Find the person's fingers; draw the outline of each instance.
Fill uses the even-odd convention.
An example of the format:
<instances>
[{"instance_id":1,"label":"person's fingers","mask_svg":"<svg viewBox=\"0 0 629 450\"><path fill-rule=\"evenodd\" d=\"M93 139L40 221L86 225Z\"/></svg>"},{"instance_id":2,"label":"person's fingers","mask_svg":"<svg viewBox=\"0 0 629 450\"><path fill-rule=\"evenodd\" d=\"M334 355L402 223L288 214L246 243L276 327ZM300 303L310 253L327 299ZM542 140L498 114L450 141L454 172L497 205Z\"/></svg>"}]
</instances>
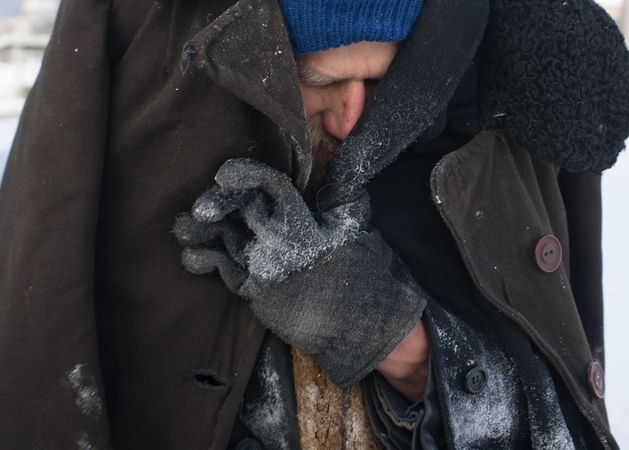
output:
<instances>
[{"instance_id":1,"label":"person's fingers","mask_svg":"<svg viewBox=\"0 0 629 450\"><path fill-rule=\"evenodd\" d=\"M223 280L228 287L235 293L245 281L247 277L247 271L232 259L225 250L214 248L210 249L206 248L196 248L186 247L182 253L182 263L187 270L194 274L204 274L211 273L218 269Z\"/></svg>"},{"instance_id":2,"label":"person's fingers","mask_svg":"<svg viewBox=\"0 0 629 450\"><path fill-rule=\"evenodd\" d=\"M282 208L286 205L305 204L299 192L293 185L289 177L285 174L263 163L251 159L240 158L228 160L224 163L216 174L215 178L218 184L225 189L236 191L261 190L265 192L273 201L274 207Z\"/></svg>"},{"instance_id":3,"label":"person's fingers","mask_svg":"<svg viewBox=\"0 0 629 450\"><path fill-rule=\"evenodd\" d=\"M198 198L193 206L192 211L193 216L198 220L202 222L216 222L221 220L229 214L239 209L250 200L251 192L245 190L224 188L217 185L203 194Z\"/></svg>"},{"instance_id":4,"label":"person's fingers","mask_svg":"<svg viewBox=\"0 0 629 450\"><path fill-rule=\"evenodd\" d=\"M208 226L208 224L198 221L190 213L183 213L176 216L175 224L173 228L173 232L176 236L180 244L184 246L195 246L203 244L209 245L214 240L216 236L212 228Z\"/></svg>"},{"instance_id":5,"label":"person's fingers","mask_svg":"<svg viewBox=\"0 0 629 450\"><path fill-rule=\"evenodd\" d=\"M245 191L250 193L247 201L238 211L249 227L260 240L264 242L268 239L274 240L293 241L298 245L310 234L316 233L317 225L311 213L297 189L293 186L289 177L283 173L269 166L254 160L246 159L234 159L226 162L219 170L216 176L216 180L224 190Z\"/></svg>"},{"instance_id":6,"label":"person's fingers","mask_svg":"<svg viewBox=\"0 0 629 450\"><path fill-rule=\"evenodd\" d=\"M207 223L199 221L189 213L184 213L177 216L173 230L180 244L185 247L204 247L206 248L225 247L233 258L240 262L239 255L242 251L244 247L253 237L252 233L248 229L246 225L235 220L225 219L215 223Z\"/></svg>"},{"instance_id":7,"label":"person's fingers","mask_svg":"<svg viewBox=\"0 0 629 450\"><path fill-rule=\"evenodd\" d=\"M258 190L250 197L250 201L248 202L240 209L239 214L252 232L260 239L265 239L265 236L272 232L276 228L269 224L273 219L273 207L270 200L264 192Z\"/></svg>"}]
</instances>

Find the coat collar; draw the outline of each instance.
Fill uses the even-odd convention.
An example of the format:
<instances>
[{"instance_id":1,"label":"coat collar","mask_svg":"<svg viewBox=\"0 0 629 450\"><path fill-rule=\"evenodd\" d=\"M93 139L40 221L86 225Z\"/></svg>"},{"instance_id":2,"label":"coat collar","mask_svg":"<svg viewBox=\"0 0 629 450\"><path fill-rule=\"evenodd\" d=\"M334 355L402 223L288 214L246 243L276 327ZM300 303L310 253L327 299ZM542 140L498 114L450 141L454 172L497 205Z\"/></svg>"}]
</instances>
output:
<instances>
[{"instance_id":1,"label":"coat collar","mask_svg":"<svg viewBox=\"0 0 629 450\"><path fill-rule=\"evenodd\" d=\"M194 53L194 60L198 67L209 75L213 81L227 89L242 100L262 112L288 134L296 161L294 178L297 186L304 189L312 167L311 147L296 67L281 11L277 2L273 0L240 0L194 37L184 54Z\"/></svg>"},{"instance_id":2,"label":"coat collar","mask_svg":"<svg viewBox=\"0 0 629 450\"><path fill-rule=\"evenodd\" d=\"M520 146L526 149L539 160L561 166L572 172L586 171L601 172L613 165L629 133L629 57L623 36L611 17L594 1L525 1L493 0L491 4L491 17L482 47L480 105L482 126L486 129L501 129Z\"/></svg>"},{"instance_id":3,"label":"coat collar","mask_svg":"<svg viewBox=\"0 0 629 450\"><path fill-rule=\"evenodd\" d=\"M335 183L350 180L359 187L395 159L410 143L423 133L446 108L449 100L471 62L482 37L488 14L488 0L427 0L410 37L404 44L360 120L334 159L329 175ZM216 82L266 115L290 136L296 163L295 184L304 189L312 167L312 153L296 67L279 5L273 0L240 0L194 37L192 44L196 64Z\"/></svg>"},{"instance_id":4,"label":"coat collar","mask_svg":"<svg viewBox=\"0 0 629 450\"><path fill-rule=\"evenodd\" d=\"M482 39L489 12L489 0L430 0L425 2L421 13L408 38L402 46L355 127L334 156L323 185L328 186L343 185L345 189L328 189L319 198L323 210L335 204L341 204L354 195L354 190L359 188L392 162L404 150L434 124L437 117L447 109L450 100L472 62Z\"/></svg>"}]
</instances>

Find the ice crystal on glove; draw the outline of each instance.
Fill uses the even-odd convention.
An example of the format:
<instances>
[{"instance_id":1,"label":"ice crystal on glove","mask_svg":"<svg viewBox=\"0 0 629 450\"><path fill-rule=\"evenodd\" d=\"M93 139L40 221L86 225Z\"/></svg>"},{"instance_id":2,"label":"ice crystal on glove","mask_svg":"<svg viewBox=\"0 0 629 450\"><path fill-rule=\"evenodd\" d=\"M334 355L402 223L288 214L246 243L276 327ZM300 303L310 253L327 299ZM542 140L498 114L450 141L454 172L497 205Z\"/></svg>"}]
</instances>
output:
<instances>
[{"instance_id":1,"label":"ice crystal on glove","mask_svg":"<svg viewBox=\"0 0 629 450\"><path fill-rule=\"evenodd\" d=\"M192 213L178 216L174 231L184 248L182 259L184 266L193 273L202 274L218 271L230 290L250 300L250 307L259 319L285 341L313 355L338 385L346 386L363 377L391 352L416 324L424 308L426 295L413 279L408 270L375 230L369 228L370 209L368 195L364 189L354 187L352 197L344 196L345 202L313 214L286 175L262 163L247 159L236 159L225 162L216 175L217 185L199 198L193 207Z\"/></svg>"}]
</instances>

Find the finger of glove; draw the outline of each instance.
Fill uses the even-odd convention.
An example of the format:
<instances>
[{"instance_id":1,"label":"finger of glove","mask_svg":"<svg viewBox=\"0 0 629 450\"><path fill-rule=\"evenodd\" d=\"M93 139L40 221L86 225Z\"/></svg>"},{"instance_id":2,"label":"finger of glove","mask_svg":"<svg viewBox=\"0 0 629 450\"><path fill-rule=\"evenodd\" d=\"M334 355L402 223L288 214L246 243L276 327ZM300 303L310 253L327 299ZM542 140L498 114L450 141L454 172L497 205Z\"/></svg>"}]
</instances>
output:
<instances>
[{"instance_id":1,"label":"finger of glove","mask_svg":"<svg viewBox=\"0 0 629 450\"><path fill-rule=\"evenodd\" d=\"M299 192L293 185L289 177L285 174L265 164L251 159L240 158L229 160L223 164L217 173L215 178L218 184L225 189L236 191L262 190L276 203L275 207L283 208L287 205L292 205L303 204L303 208L307 208Z\"/></svg>"},{"instance_id":2,"label":"finger of glove","mask_svg":"<svg viewBox=\"0 0 629 450\"><path fill-rule=\"evenodd\" d=\"M216 222L222 219L229 214L239 209L250 200L250 192L243 190L226 189L218 185L212 188L200 196L195 202L192 209L192 213L195 218L202 222Z\"/></svg>"},{"instance_id":3,"label":"finger of glove","mask_svg":"<svg viewBox=\"0 0 629 450\"><path fill-rule=\"evenodd\" d=\"M238 264L228 255L226 251L220 249L196 248L186 247L182 253L182 263L187 270L194 274L204 274L211 273L218 269L221 277L229 289L237 294L239 289L245 281L248 275L246 270Z\"/></svg>"},{"instance_id":4,"label":"finger of glove","mask_svg":"<svg viewBox=\"0 0 629 450\"><path fill-rule=\"evenodd\" d=\"M241 217L253 233L258 236L268 230L268 225L271 221L273 212L268 198L264 192L257 191L252 196L250 201L242 207L239 212Z\"/></svg>"},{"instance_id":5,"label":"finger of glove","mask_svg":"<svg viewBox=\"0 0 629 450\"><path fill-rule=\"evenodd\" d=\"M210 223L200 222L189 213L185 213L177 216L173 232L177 237L180 244L186 247L195 247L202 246L206 248L225 248L231 257L239 263L244 264L243 250L253 236L246 226L242 223L232 220L225 219L216 223Z\"/></svg>"},{"instance_id":6,"label":"finger of glove","mask_svg":"<svg viewBox=\"0 0 629 450\"><path fill-rule=\"evenodd\" d=\"M281 238L285 240L301 240L297 235L302 236L306 228L312 230L317 227L311 213L297 189L292 185L288 176L272 167L251 159L234 159L226 162L219 170L216 177L217 182L225 188L236 190L246 190L251 193L252 199L241 208L241 212L246 222L253 232L258 236L265 235L272 229L282 234Z\"/></svg>"},{"instance_id":7,"label":"finger of glove","mask_svg":"<svg viewBox=\"0 0 629 450\"><path fill-rule=\"evenodd\" d=\"M188 213L183 213L176 216L175 224L173 228L173 232L176 236L180 244L184 246L194 246L203 244L210 245L215 240L216 235L212 227L208 223L201 222L194 218L192 214Z\"/></svg>"},{"instance_id":8,"label":"finger of glove","mask_svg":"<svg viewBox=\"0 0 629 450\"><path fill-rule=\"evenodd\" d=\"M363 231L367 228L371 215L371 211L369 195L364 188L360 188L356 193L354 200L349 202L338 205L319 213L320 221L325 228L331 231L338 232L354 232Z\"/></svg>"},{"instance_id":9,"label":"finger of glove","mask_svg":"<svg viewBox=\"0 0 629 450\"><path fill-rule=\"evenodd\" d=\"M255 274L264 278L279 280L291 272L300 270L311 263L331 245L330 237L334 232L326 232L317 222L309 210L304 211L298 208L295 212L288 208L278 210L271 205L267 196L262 191L257 196L243 207L240 213L250 229L255 235L255 241L245 249L247 262L251 275Z\"/></svg>"},{"instance_id":10,"label":"finger of glove","mask_svg":"<svg viewBox=\"0 0 629 450\"><path fill-rule=\"evenodd\" d=\"M222 240L225 248L232 259L241 266L246 266L247 262L247 258L245 255L245 249L249 243L253 240L254 234L242 222L230 221L226 219L214 224L215 230L217 234Z\"/></svg>"}]
</instances>

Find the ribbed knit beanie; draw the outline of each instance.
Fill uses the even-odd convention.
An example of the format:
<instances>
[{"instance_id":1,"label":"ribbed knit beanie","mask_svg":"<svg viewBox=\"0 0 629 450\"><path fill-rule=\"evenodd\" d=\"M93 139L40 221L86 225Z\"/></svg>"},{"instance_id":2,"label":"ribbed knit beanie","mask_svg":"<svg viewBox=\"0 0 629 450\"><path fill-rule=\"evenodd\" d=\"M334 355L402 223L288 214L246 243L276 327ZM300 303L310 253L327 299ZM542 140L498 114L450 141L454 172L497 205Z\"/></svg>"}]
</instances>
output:
<instances>
[{"instance_id":1,"label":"ribbed knit beanie","mask_svg":"<svg viewBox=\"0 0 629 450\"><path fill-rule=\"evenodd\" d=\"M422 8L423 0L279 0L294 54L314 52L362 41L392 42L404 40L408 35Z\"/></svg>"}]
</instances>

